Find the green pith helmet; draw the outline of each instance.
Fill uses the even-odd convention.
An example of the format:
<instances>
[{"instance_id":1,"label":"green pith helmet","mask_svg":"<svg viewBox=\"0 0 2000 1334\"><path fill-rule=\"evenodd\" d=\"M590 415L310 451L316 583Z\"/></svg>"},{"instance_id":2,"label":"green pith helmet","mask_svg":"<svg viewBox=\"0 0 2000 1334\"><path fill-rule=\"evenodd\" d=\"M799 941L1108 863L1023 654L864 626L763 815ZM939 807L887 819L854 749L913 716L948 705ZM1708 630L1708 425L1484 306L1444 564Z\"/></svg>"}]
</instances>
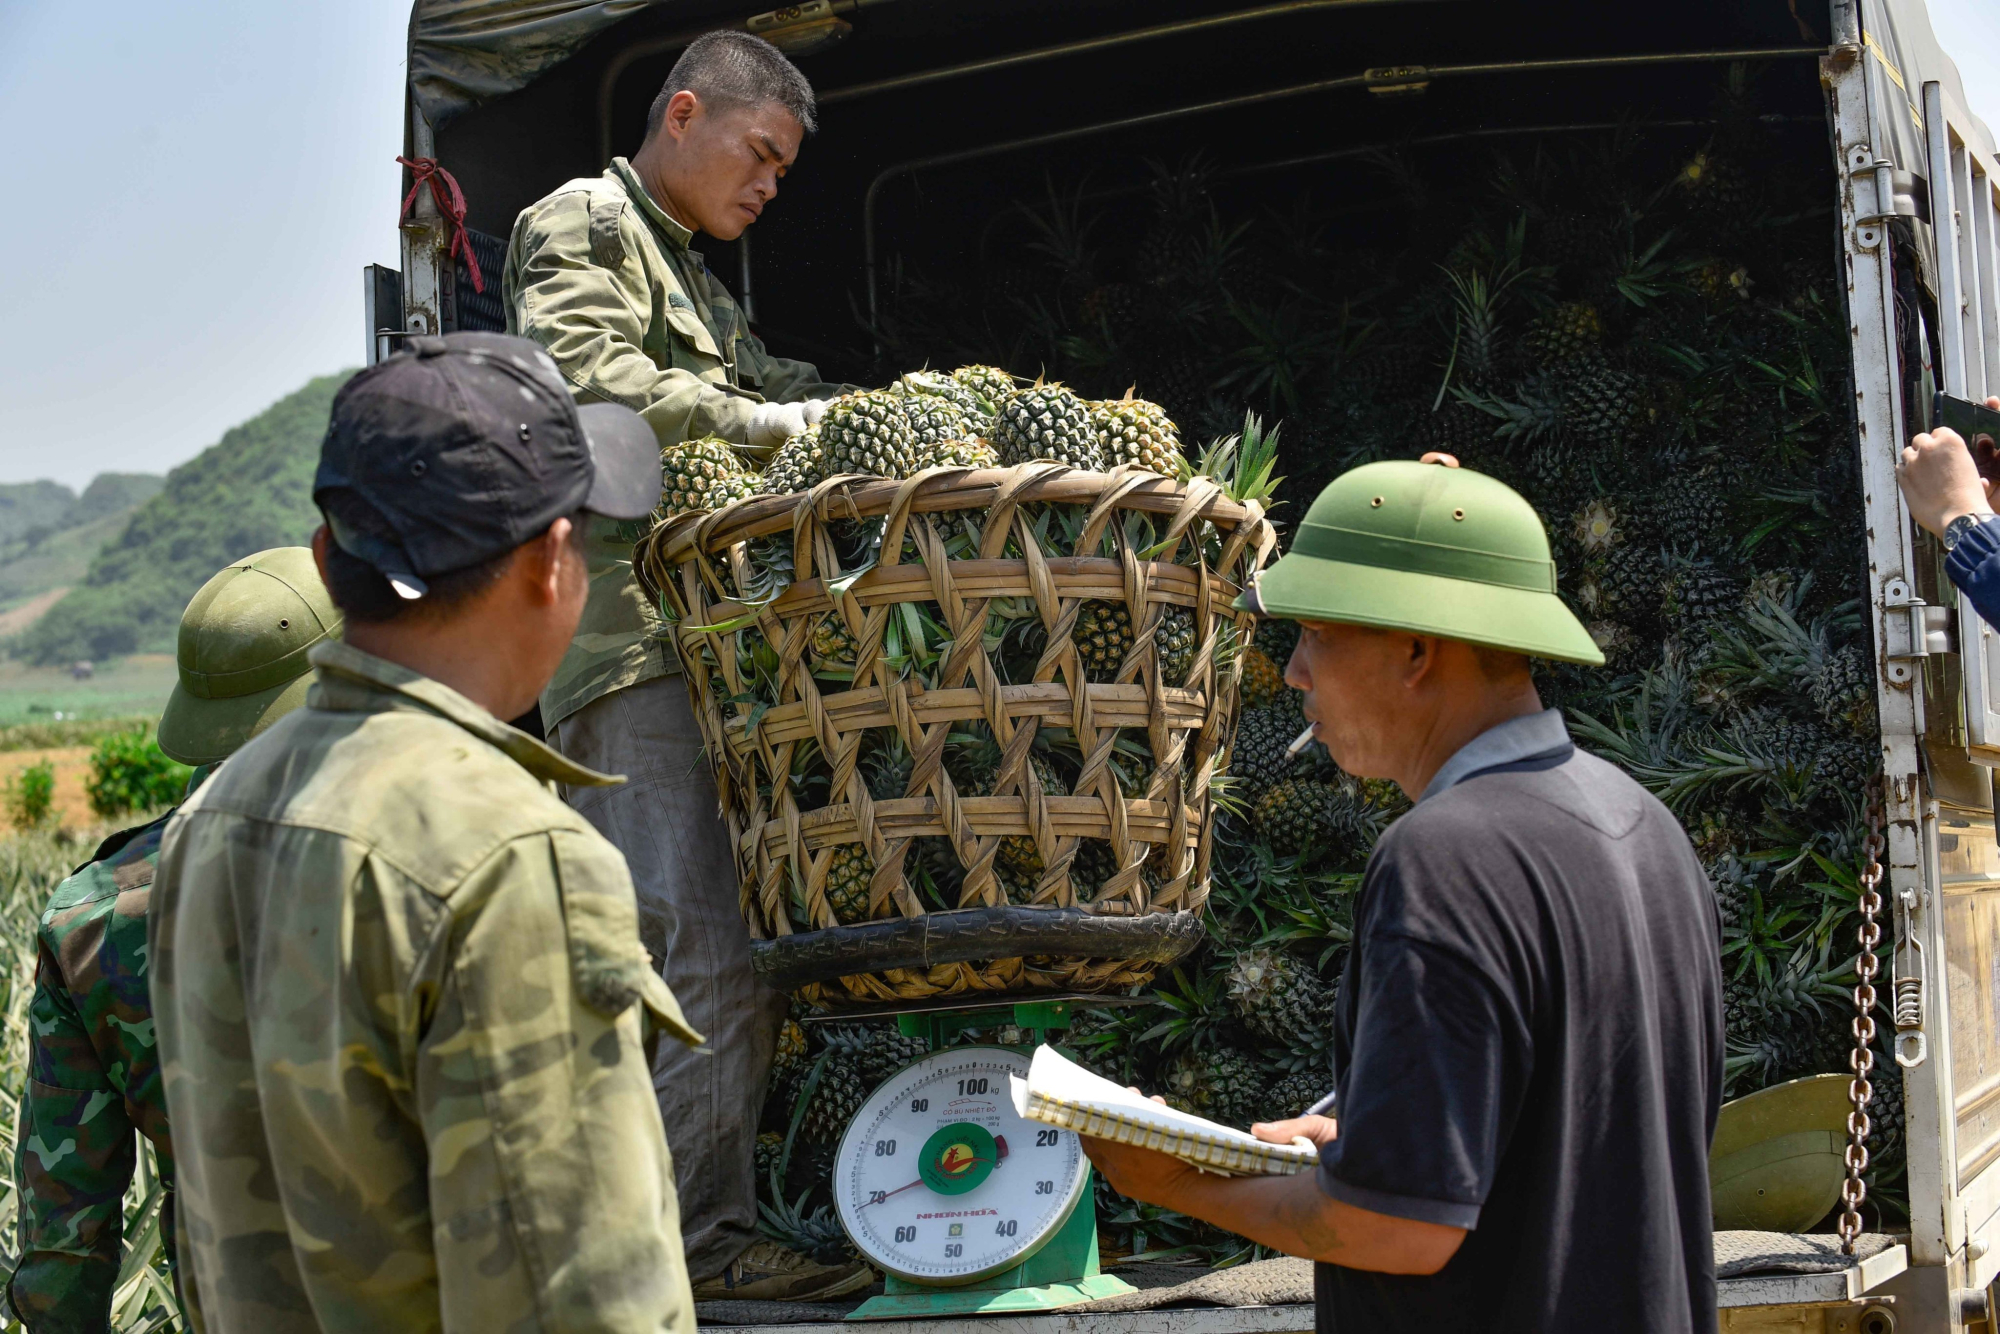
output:
<instances>
[{"instance_id":1,"label":"green pith helmet","mask_svg":"<svg viewBox=\"0 0 2000 1334\"><path fill-rule=\"evenodd\" d=\"M1356 467L1329 483L1310 507L1287 554L1263 573L1237 606L1272 617L1352 623L1433 635L1553 659L1601 666L1604 658L1592 638L1557 595L1555 568L1542 522L1525 499L1495 478L1453 466L1390 460Z\"/></svg>"},{"instance_id":2,"label":"green pith helmet","mask_svg":"<svg viewBox=\"0 0 2000 1334\"><path fill-rule=\"evenodd\" d=\"M1709 1162L1713 1224L1717 1230L1801 1232L1825 1216L1837 1202L1845 1175L1846 1119L1850 1110L1848 1074L1824 1074L1781 1083L1723 1105L1718 1116ZM1901 1077L1893 1065L1886 1075L1878 1071L1876 1079Z\"/></svg>"},{"instance_id":3,"label":"green pith helmet","mask_svg":"<svg viewBox=\"0 0 2000 1334\"><path fill-rule=\"evenodd\" d=\"M180 622L177 654L179 678L160 721L157 738L160 748L174 759L195 766L219 762L303 702L312 677L307 651L341 629L341 616L323 586L310 551L300 546L266 550L233 563L210 579L191 600Z\"/></svg>"}]
</instances>

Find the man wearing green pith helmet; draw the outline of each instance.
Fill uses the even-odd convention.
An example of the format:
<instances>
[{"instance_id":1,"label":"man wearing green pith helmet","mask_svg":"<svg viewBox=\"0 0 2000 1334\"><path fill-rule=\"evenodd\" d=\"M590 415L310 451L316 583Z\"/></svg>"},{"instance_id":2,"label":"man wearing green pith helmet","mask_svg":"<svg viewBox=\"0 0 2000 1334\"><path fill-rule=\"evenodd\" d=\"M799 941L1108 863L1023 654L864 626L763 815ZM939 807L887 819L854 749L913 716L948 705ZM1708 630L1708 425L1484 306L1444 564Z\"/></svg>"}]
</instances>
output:
<instances>
[{"instance_id":1,"label":"man wearing green pith helmet","mask_svg":"<svg viewBox=\"0 0 2000 1334\"><path fill-rule=\"evenodd\" d=\"M1707 1156L1719 1103L1723 1050L1718 920L1691 844L1667 810L1622 772L1573 746L1559 711L1542 707L1528 661L1536 657L1599 667L1603 656L1560 598L1546 535L1532 508L1505 485L1430 454L1423 461L1367 464L1334 480L1305 514L1289 551L1244 598L1248 610L1301 622L1302 636L1286 672L1318 737L1349 774L1397 781L1415 805L1381 837L1364 874L1336 1015L1329 1113L1254 1127L1267 1140L1308 1137L1321 1149L1317 1172L1293 1177L1217 1178L1145 1149L1086 1139L1091 1157L1114 1188L1315 1261L1319 1330L1680 1331L1716 1328Z\"/></svg>"},{"instance_id":2,"label":"man wearing green pith helmet","mask_svg":"<svg viewBox=\"0 0 2000 1334\"><path fill-rule=\"evenodd\" d=\"M22 1096L15 1162L20 1260L6 1287L7 1304L31 1332L106 1329L124 1258L125 1199L137 1166L136 1131L154 1147L164 1191L159 1216L165 1254L174 1256L173 1160L149 988L147 933L154 879L169 812L155 821L110 835L87 863L56 887L37 926L37 983L30 1003L29 1079ZM181 618L177 653L179 677L159 724L158 745L171 757L197 768L191 789L241 745L302 704L312 680L308 652L342 625L306 547L265 550L233 563L203 584Z\"/></svg>"}]
</instances>

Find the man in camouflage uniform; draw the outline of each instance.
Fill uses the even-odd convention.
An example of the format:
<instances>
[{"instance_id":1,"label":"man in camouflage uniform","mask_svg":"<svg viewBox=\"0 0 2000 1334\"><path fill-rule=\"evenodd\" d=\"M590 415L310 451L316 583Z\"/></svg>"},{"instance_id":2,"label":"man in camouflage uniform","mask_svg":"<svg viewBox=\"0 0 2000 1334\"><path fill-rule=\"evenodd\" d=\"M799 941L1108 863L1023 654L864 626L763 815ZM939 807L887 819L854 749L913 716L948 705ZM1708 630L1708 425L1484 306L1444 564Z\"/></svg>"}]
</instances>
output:
<instances>
[{"instance_id":1,"label":"man in camouflage uniform","mask_svg":"<svg viewBox=\"0 0 2000 1334\"><path fill-rule=\"evenodd\" d=\"M313 492L325 519L313 547L345 631L310 654L318 676L305 705L245 749L186 802L164 834L152 933L155 1002L179 1178L181 1283L193 1327L228 1334L432 1329L694 1331L668 1153L647 1073L650 1042L699 1042L640 946L632 886L620 855L547 787L615 784L499 721L527 711L568 646L587 596L584 559L572 536L587 514L634 521L656 505L661 478L651 430L627 408L573 403L549 359L529 342L494 333L425 338L351 379L336 398Z\"/></svg>"},{"instance_id":2,"label":"man in camouflage uniform","mask_svg":"<svg viewBox=\"0 0 2000 1334\"><path fill-rule=\"evenodd\" d=\"M647 137L633 159L616 158L602 176L571 181L519 215L503 277L512 330L547 348L579 402L619 402L641 413L663 447L716 435L758 459L818 418L826 399L850 387L823 382L812 365L771 357L691 243L696 231L733 241L757 218L814 122L813 95L803 76L768 43L742 33L718 32L695 41L677 63L651 109ZM757 1237L755 1134L786 1000L758 982L750 968L747 931L739 916L736 873L698 731L657 611L648 604L630 569L632 544L647 526L599 524L591 530L591 596L580 631L540 704L553 746L576 762L633 777L617 791L567 787L564 796L627 857L639 897L642 936L693 1023L714 1040L714 1058L672 1046L662 1049L653 1079L675 1156L688 1262L699 1298L825 1299L865 1285L872 1276L860 1263L826 1266Z\"/></svg>"},{"instance_id":3,"label":"man in camouflage uniform","mask_svg":"<svg viewBox=\"0 0 2000 1334\"><path fill-rule=\"evenodd\" d=\"M165 1194L159 1215L169 1257L173 1254L172 1157L148 985L146 930L156 864L167 817L109 836L88 863L57 887L39 923L37 983L30 1003L29 1079L20 1106L15 1165L20 1261L7 1286L12 1309L32 1332L105 1329L121 1261L125 1197L138 1161L135 1130L154 1146ZM307 549L281 548L255 554L218 573L196 594L181 620L178 648L179 679L160 724L158 743L171 757L197 767L195 784L237 748L305 700L309 649L340 625Z\"/></svg>"}]
</instances>

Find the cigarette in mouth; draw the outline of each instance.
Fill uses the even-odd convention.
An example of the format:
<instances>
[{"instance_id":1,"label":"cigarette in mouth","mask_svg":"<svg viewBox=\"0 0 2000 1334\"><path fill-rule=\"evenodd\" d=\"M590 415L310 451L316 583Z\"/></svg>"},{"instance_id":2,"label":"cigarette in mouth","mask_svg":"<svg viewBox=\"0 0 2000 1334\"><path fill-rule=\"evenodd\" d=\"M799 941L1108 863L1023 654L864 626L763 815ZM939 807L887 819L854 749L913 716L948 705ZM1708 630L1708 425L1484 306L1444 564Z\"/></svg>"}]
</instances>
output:
<instances>
[{"instance_id":1,"label":"cigarette in mouth","mask_svg":"<svg viewBox=\"0 0 2000 1334\"><path fill-rule=\"evenodd\" d=\"M1297 757L1314 739L1314 729L1313 725L1308 725L1288 747L1286 753L1287 758Z\"/></svg>"}]
</instances>

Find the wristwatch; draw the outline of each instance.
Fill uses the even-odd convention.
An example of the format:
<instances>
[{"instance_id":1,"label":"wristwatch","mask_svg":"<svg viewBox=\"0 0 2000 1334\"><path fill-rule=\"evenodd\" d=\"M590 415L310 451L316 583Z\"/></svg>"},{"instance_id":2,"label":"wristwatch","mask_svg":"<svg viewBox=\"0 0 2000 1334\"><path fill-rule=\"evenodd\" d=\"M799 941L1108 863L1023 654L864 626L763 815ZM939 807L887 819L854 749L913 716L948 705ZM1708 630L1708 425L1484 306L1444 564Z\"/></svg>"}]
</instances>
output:
<instances>
[{"instance_id":1,"label":"wristwatch","mask_svg":"<svg viewBox=\"0 0 2000 1334\"><path fill-rule=\"evenodd\" d=\"M1983 514L1968 513L1953 519L1946 528L1942 536L1942 544L1947 551L1953 550L1968 531L1995 516L1991 512Z\"/></svg>"}]
</instances>

